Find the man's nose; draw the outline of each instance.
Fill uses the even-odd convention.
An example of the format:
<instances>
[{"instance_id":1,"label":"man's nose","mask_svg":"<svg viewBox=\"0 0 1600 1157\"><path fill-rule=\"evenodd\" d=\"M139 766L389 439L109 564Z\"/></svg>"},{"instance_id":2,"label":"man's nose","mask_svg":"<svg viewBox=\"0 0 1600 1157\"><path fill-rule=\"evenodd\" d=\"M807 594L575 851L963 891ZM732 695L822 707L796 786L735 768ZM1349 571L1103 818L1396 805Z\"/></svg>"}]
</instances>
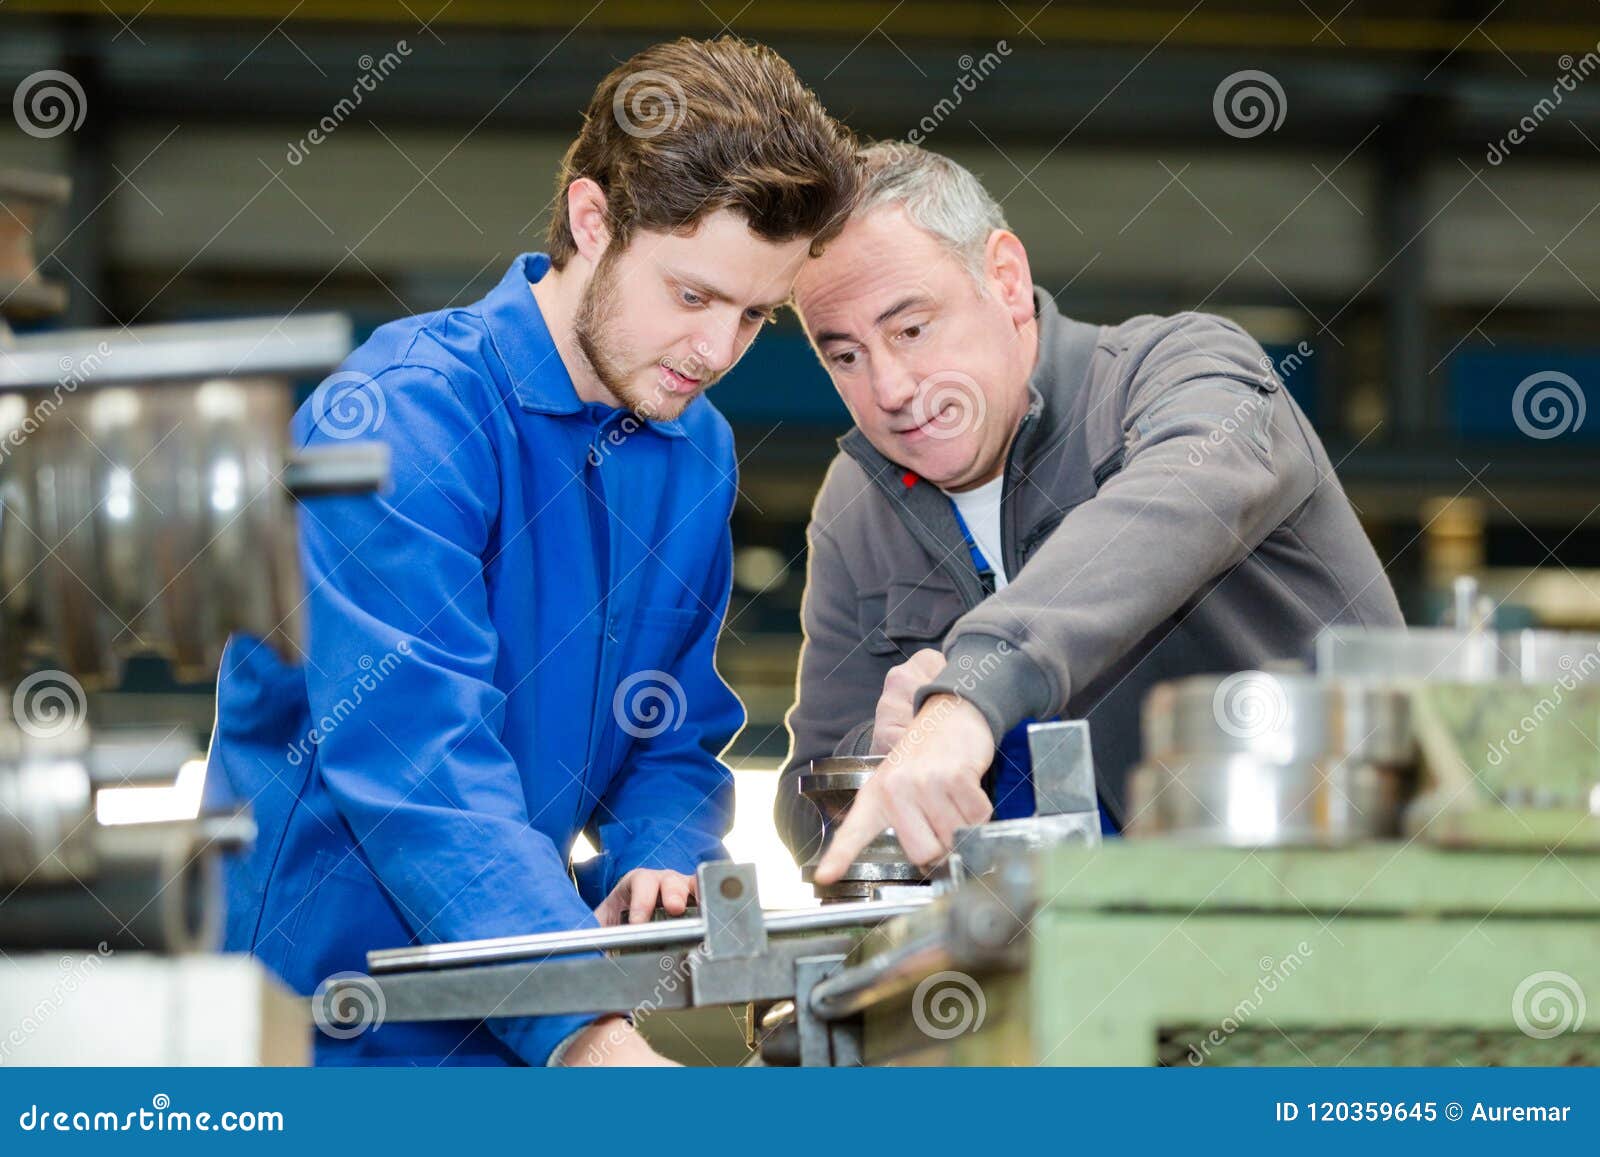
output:
<instances>
[{"instance_id":1,"label":"man's nose","mask_svg":"<svg viewBox=\"0 0 1600 1157\"><path fill-rule=\"evenodd\" d=\"M696 376L705 377L721 375L733 365L737 354L737 333L723 332L720 326L713 332L701 335L693 344L695 358L703 372Z\"/></svg>"},{"instance_id":2,"label":"man's nose","mask_svg":"<svg viewBox=\"0 0 1600 1157\"><path fill-rule=\"evenodd\" d=\"M911 404L919 386L919 378L908 366L891 361L883 364L883 369L874 371L873 388L874 398L881 409L891 412L901 411Z\"/></svg>"}]
</instances>

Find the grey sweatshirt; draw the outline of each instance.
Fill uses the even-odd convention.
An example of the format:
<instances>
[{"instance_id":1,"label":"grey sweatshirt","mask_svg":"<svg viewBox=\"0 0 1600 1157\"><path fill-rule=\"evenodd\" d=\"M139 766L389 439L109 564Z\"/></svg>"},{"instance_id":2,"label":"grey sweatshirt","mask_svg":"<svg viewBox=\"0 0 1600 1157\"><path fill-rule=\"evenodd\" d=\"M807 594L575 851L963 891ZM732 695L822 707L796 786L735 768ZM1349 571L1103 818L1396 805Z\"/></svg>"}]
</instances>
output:
<instances>
[{"instance_id":1,"label":"grey sweatshirt","mask_svg":"<svg viewBox=\"0 0 1600 1157\"><path fill-rule=\"evenodd\" d=\"M1261 346L1230 320L1210 315L1140 316L1114 326L1092 326L1062 317L1047 292L1035 288L1040 345L1026 412L1004 467L1001 524L1007 587L986 597L946 495L882 456L857 428L844 436L812 509L797 702L786 719L791 741L775 807L778 829L798 857L808 856L820 833L816 811L796 790L796 777L814 757L868 749L875 706L888 670L922 648L941 648L949 664L917 697L949 690L976 705L998 740L1023 719L1088 718L1102 797L1123 822L1126 775L1139 756L1138 707L1154 683L1193 674L1230 672L1308 655L1315 635L1328 624L1394 627L1403 623L1393 590L1306 416L1284 390Z\"/></svg>"}]
</instances>

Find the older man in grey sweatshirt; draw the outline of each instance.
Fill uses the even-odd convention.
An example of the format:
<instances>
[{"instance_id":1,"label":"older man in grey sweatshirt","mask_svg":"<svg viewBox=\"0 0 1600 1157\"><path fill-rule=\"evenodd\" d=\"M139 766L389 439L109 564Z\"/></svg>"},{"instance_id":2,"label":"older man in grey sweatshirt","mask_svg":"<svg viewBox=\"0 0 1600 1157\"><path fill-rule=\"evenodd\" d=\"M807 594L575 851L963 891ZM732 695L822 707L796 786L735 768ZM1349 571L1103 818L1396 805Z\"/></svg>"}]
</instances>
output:
<instances>
[{"instance_id":1,"label":"older man in grey sweatshirt","mask_svg":"<svg viewBox=\"0 0 1600 1157\"><path fill-rule=\"evenodd\" d=\"M1307 418L1285 391L1260 345L1230 320L1194 312L1096 327L1060 315L1050 294L1034 285L1025 248L978 180L944 156L889 142L865 151L866 189L841 237L801 272L794 300L809 336L854 420L813 507L798 700L787 719L792 742L777 803L778 828L798 857L811 854L820 833L816 812L794 783L810 759L838 752L888 754L834 839L816 879L830 884L875 833L892 826L912 860L931 865L950 849L956 827L1032 810L1032 790L1015 754L1027 719L1089 718L1104 804L1123 819L1125 774L1138 756L1138 705L1154 682L1192 674L1240 670L1306 654L1317 631L1336 622L1388 628L1403 622L1391 587Z\"/></svg>"}]
</instances>

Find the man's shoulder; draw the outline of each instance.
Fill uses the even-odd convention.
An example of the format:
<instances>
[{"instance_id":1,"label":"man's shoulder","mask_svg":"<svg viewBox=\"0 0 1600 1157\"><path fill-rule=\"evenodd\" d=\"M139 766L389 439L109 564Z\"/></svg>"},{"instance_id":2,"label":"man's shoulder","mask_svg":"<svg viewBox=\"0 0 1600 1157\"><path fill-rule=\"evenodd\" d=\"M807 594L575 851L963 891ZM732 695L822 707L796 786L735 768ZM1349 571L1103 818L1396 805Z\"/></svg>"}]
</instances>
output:
<instances>
[{"instance_id":1,"label":"man's shoulder","mask_svg":"<svg viewBox=\"0 0 1600 1157\"><path fill-rule=\"evenodd\" d=\"M471 405L491 395L478 395L481 389L495 387L491 339L480 315L470 308L446 310L399 319L379 327L349 358L345 367L373 375L402 388L418 380L449 386L463 404Z\"/></svg>"},{"instance_id":2,"label":"man's shoulder","mask_svg":"<svg viewBox=\"0 0 1600 1157\"><path fill-rule=\"evenodd\" d=\"M1125 352L1173 341L1182 342L1190 339L1209 338L1243 339L1253 343L1254 339L1236 322L1222 315L1199 311L1183 311L1168 315L1143 314L1128 318L1122 322L1101 327L1100 344L1102 348L1116 352Z\"/></svg>"},{"instance_id":3,"label":"man's shoulder","mask_svg":"<svg viewBox=\"0 0 1600 1157\"><path fill-rule=\"evenodd\" d=\"M1154 375L1173 383L1211 375L1248 379L1270 388L1274 378L1272 364L1262 347L1242 326L1223 315L1194 311L1166 315L1144 314L1102 328L1099 343L1103 372L1127 386L1143 384Z\"/></svg>"},{"instance_id":4,"label":"man's shoulder","mask_svg":"<svg viewBox=\"0 0 1600 1157\"><path fill-rule=\"evenodd\" d=\"M812 525L836 534L847 527L865 524L878 509L879 503L872 479L860 462L841 448L830 462L813 505Z\"/></svg>"}]
</instances>

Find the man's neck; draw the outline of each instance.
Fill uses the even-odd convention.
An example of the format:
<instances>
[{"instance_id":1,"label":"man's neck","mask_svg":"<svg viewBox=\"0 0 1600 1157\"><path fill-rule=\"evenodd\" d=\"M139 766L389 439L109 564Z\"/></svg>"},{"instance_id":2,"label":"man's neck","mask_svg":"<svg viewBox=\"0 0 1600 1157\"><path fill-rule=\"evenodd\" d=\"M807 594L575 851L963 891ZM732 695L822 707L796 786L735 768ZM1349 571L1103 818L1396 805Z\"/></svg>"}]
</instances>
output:
<instances>
[{"instance_id":1,"label":"man's neck","mask_svg":"<svg viewBox=\"0 0 1600 1157\"><path fill-rule=\"evenodd\" d=\"M580 401L618 407L620 403L601 381L576 340L575 322L584 287L583 283L568 270L564 271L551 267L539 281L530 283L530 288L565 369Z\"/></svg>"}]
</instances>

